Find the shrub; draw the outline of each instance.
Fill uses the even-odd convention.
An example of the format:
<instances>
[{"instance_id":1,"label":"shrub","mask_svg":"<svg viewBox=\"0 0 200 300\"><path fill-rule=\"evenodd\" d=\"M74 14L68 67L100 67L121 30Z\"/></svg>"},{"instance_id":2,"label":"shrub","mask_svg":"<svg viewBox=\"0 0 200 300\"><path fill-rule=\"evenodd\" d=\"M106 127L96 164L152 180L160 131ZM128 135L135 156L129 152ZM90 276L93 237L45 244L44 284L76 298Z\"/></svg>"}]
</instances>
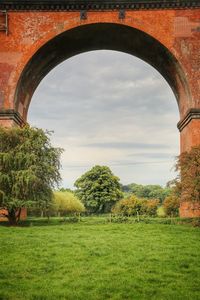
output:
<instances>
[{"instance_id":1,"label":"shrub","mask_svg":"<svg viewBox=\"0 0 200 300\"><path fill-rule=\"evenodd\" d=\"M163 207L165 212L167 216L178 216L179 214L180 198L173 194L167 197L166 198L163 203Z\"/></svg>"},{"instance_id":2,"label":"shrub","mask_svg":"<svg viewBox=\"0 0 200 300\"><path fill-rule=\"evenodd\" d=\"M139 212L140 212L142 207L142 201L135 196L136 195L131 195L131 196L125 199L123 199L117 202L115 206L112 209L112 213L118 214L122 214L126 216L136 215L138 211Z\"/></svg>"},{"instance_id":3,"label":"shrub","mask_svg":"<svg viewBox=\"0 0 200 300\"><path fill-rule=\"evenodd\" d=\"M143 214L151 216L156 216L157 214L157 209L159 204L159 200L155 199L151 199L147 200L148 199L142 199L138 198L134 195L131 195L131 196L125 199L123 199L117 202L117 204L113 207L112 212L112 213L117 214L122 214L126 216L133 216L138 214L143 215Z\"/></svg>"},{"instance_id":4,"label":"shrub","mask_svg":"<svg viewBox=\"0 0 200 300\"><path fill-rule=\"evenodd\" d=\"M160 201L157 199L152 199L144 201L143 202L143 208L142 206L144 214L145 214L149 216L153 216L151 217L157 216L157 211Z\"/></svg>"},{"instance_id":5,"label":"shrub","mask_svg":"<svg viewBox=\"0 0 200 300\"><path fill-rule=\"evenodd\" d=\"M161 206L159 206L157 210L157 213L158 217L165 217L166 215L165 211L163 207L163 205Z\"/></svg>"}]
</instances>

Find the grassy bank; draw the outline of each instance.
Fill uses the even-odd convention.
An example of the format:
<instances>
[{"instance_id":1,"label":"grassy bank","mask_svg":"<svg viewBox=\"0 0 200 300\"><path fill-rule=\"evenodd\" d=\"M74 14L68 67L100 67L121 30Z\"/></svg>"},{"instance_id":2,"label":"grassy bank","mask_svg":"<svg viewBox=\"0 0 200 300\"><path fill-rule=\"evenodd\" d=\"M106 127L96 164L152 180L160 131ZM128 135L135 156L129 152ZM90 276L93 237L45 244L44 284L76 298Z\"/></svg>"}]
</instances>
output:
<instances>
[{"instance_id":1,"label":"grassy bank","mask_svg":"<svg viewBox=\"0 0 200 300\"><path fill-rule=\"evenodd\" d=\"M4 300L73 299L90 299L95 300L116 299L200 299L200 229L191 226L167 224L145 223L120 224L107 222L102 218L85 219L80 223L67 223L63 224L58 220L50 220L50 223L32 220L27 227L12 228L0 226L0 251L1 255L0 266L0 299Z\"/></svg>"}]
</instances>

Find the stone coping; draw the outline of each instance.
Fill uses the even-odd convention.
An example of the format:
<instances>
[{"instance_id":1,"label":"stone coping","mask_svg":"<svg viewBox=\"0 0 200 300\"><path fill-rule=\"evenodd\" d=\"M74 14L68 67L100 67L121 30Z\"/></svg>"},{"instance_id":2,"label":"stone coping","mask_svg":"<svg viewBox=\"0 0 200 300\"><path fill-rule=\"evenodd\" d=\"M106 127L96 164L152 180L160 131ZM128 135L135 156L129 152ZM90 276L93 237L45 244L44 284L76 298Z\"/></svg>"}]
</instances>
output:
<instances>
[{"instance_id":1,"label":"stone coping","mask_svg":"<svg viewBox=\"0 0 200 300\"><path fill-rule=\"evenodd\" d=\"M13 120L17 125L22 126L26 124L26 123L19 113L16 111L12 109L6 109L8 110L4 110L0 111L0 120Z\"/></svg>"},{"instance_id":2,"label":"stone coping","mask_svg":"<svg viewBox=\"0 0 200 300\"><path fill-rule=\"evenodd\" d=\"M195 108L188 110L188 111L184 117L183 119L178 122L177 126L180 132L184 129L184 127L188 125L192 119L200 119L200 109L196 109Z\"/></svg>"},{"instance_id":3,"label":"stone coping","mask_svg":"<svg viewBox=\"0 0 200 300\"><path fill-rule=\"evenodd\" d=\"M19 0L2 0L0 3L0 10L15 11L75 11L88 10L95 11L118 10L122 9L129 10L145 10L168 9L177 9L200 8L200 0L133 0L126 1L128 0Z\"/></svg>"}]
</instances>

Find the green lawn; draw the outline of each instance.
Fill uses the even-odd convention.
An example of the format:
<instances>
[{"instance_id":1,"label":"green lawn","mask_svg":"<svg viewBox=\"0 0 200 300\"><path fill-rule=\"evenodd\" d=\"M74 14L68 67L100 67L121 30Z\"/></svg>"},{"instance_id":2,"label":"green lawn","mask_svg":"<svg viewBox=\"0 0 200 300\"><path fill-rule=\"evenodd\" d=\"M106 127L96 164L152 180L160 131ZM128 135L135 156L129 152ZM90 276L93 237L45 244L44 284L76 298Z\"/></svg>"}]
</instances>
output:
<instances>
[{"instance_id":1,"label":"green lawn","mask_svg":"<svg viewBox=\"0 0 200 300\"><path fill-rule=\"evenodd\" d=\"M10 228L0 225L0 300L28 300L63 299L100 300L113 299L117 300L136 299L171 299L180 300L189 299L193 300L200 299L200 228L196 228L189 225L151 224L140 223L126 224L105 223L99 219L90 222L58 224L50 223L47 227L41 223L33 222L31 227Z\"/></svg>"}]
</instances>

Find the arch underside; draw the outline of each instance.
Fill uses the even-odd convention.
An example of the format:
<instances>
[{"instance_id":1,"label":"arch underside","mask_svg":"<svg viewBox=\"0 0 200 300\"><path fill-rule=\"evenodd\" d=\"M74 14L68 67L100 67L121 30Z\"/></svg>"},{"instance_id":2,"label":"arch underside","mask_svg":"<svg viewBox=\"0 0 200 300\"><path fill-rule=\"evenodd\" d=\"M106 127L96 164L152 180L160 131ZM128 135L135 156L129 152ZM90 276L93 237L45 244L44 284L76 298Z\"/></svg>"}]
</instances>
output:
<instances>
[{"instance_id":1,"label":"arch underside","mask_svg":"<svg viewBox=\"0 0 200 300\"><path fill-rule=\"evenodd\" d=\"M29 105L33 94L40 82L56 65L73 56L85 52L95 50L114 50L124 52L135 56L147 62L160 72L169 84L173 91L177 100L179 107L180 105L180 93L184 91L184 94L189 95L188 86L184 74L180 65L170 51L157 40L144 32L128 26L118 24L106 23L94 23L96 24L83 25L67 31L57 36L48 42L36 52L24 69L18 83L15 95L15 108L17 111L21 102L25 108L23 118L26 119Z\"/></svg>"}]
</instances>

